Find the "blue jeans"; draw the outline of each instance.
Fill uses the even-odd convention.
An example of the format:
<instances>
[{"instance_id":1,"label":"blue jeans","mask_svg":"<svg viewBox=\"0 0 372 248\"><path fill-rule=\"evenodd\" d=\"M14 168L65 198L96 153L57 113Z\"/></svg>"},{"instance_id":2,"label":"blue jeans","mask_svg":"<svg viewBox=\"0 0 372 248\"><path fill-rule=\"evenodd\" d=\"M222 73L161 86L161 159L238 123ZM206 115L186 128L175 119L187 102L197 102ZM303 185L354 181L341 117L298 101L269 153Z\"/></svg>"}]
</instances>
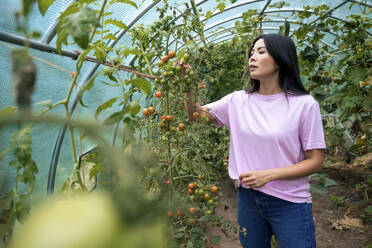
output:
<instances>
[{"instance_id":1,"label":"blue jeans","mask_svg":"<svg viewBox=\"0 0 372 248\"><path fill-rule=\"evenodd\" d=\"M270 248L272 234L274 234L278 243L280 248L316 248L315 230L312 213L312 203L295 203L280 199L255 190L238 187L238 223L240 227L239 236L243 248Z\"/></svg>"}]
</instances>

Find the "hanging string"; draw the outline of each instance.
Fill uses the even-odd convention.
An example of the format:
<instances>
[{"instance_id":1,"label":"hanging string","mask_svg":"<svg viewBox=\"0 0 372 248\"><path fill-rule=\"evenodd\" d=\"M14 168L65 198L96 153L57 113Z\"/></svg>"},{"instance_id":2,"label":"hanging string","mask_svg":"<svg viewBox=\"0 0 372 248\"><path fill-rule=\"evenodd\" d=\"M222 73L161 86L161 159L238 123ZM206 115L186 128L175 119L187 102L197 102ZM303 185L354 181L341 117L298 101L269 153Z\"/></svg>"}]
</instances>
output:
<instances>
[{"instance_id":1,"label":"hanging string","mask_svg":"<svg viewBox=\"0 0 372 248\"><path fill-rule=\"evenodd\" d=\"M69 74L72 78L74 77L75 73L68 70L60 66L54 64L48 61L33 55L30 55L32 58L46 64L54 68ZM3 42L0 42L0 44L4 45L5 46L10 49L16 49L16 47L11 46Z\"/></svg>"}]
</instances>

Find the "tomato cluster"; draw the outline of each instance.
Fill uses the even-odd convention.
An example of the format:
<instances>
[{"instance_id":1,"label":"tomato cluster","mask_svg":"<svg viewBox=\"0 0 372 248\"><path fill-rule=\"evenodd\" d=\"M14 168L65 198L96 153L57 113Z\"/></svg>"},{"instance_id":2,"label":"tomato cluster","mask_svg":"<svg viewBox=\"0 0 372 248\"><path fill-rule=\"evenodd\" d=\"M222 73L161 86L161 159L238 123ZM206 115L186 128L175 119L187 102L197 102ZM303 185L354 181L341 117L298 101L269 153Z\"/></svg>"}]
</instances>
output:
<instances>
[{"instance_id":1,"label":"tomato cluster","mask_svg":"<svg viewBox=\"0 0 372 248\"><path fill-rule=\"evenodd\" d=\"M174 92L190 92L190 90L198 90L198 85L194 83L197 82L196 73L191 67L189 63L190 57L189 53L184 53L183 56L177 56L175 51L170 51L168 54L161 57L157 64L159 68L158 75L162 77L159 79L155 79L154 82L155 86L167 90L171 89ZM171 59L176 58L175 61Z\"/></svg>"},{"instance_id":2,"label":"tomato cluster","mask_svg":"<svg viewBox=\"0 0 372 248\"><path fill-rule=\"evenodd\" d=\"M149 116L155 114L155 110L154 107L150 107L148 108L144 108L142 112L144 116Z\"/></svg>"}]
</instances>

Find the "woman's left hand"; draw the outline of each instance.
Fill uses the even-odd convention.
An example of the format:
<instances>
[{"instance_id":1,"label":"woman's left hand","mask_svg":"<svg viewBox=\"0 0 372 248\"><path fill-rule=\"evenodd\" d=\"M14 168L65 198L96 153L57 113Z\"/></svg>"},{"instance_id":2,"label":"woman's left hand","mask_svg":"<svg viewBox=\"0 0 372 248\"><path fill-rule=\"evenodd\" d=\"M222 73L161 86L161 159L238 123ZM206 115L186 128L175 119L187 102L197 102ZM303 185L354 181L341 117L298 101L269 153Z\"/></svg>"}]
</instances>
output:
<instances>
[{"instance_id":1,"label":"woman's left hand","mask_svg":"<svg viewBox=\"0 0 372 248\"><path fill-rule=\"evenodd\" d=\"M256 171L252 171L244 173L240 175L239 180L247 186L251 188L258 188L264 185L270 181L272 180L272 174L271 170L254 170Z\"/></svg>"}]
</instances>

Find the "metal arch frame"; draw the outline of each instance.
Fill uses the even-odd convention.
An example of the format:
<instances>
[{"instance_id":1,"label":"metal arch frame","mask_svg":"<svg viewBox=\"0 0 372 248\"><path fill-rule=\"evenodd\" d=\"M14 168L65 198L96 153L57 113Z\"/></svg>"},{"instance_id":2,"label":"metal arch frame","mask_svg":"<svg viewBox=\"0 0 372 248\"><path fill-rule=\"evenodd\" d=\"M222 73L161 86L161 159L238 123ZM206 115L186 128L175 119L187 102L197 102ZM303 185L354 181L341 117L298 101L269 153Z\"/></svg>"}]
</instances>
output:
<instances>
[{"instance_id":1,"label":"metal arch frame","mask_svg":"<svg viewBox=\"0 0 372 248\"><path fill-rule=\"evenodd\" d=\"M232 34L226 34L228 35L223 35L216 37L209 42L214 42L212 41L220 39L226 37L227 37L231 35L234 35ZM279 30L279 28L275 27L263 27L262 30ZM320 42L327 46L333 50L337 50L337 49L332 47L331 45L326 42L321 40ZM293 32L293 29L289 30L292 32Z\"/></svg>"},{"instance_id":2,"label":"metal arch frame","mask_svg":"<svg viewBox=\"0 0 372 248\"><path fill-rule=\"evenodd\" d=\"M209 30L220 25L234 20L241 19L242 17L242 15L235 15L237 16L230 17L214 23L206 27L204 30L205 31ZM285 12L306 12L302 9L276 9L272 10L264 11L264 13L268 13ZM335 16L329 15L330 18L336 19L343 22L347 22L346 21L341 18ZM173 44L176 40L174 38L169 44L169 45ZM305 11L307 12L314 13L313 11Z\"/></svg>"},{"instance_id":3,"label":"metal arch frame","mask_svg":"<svg viewBox=\"0 0 372 248\"><path fill-rule=\"evenodd\" d=\"M220 33L225 32L228 30L230 30L234 28L234 25L231 25L231 26L224 28L225 29L214 33L212 33L209 35L205 37L207 39L215 35ZM272 20L268 21L262 21L262 23L281 23L284 21L280 20ZM336 37L340 37L338 35L332 32L326 32ZM296 23L295 21L289 20L287 21L290 23ZM194 38L198 35L197 34L192 37ZM198 44L200 43L199 41Z\"/></svg>"},{"instance_id":4,"label":"metal arch frame","mask_svg":"<svg viewBox=\"0 0 372 248\"><path fill-rule=\"evenodd\" d=\"M47 193L51 195L54 191L54 188L56 172L59 156L63 141L67 129L67 125L60 129L53 151L50 167L48 175ZM139 21L146 13L162 0L157 0L157 1L150 3L140 14L136 16L133 20L128 26L128 30ZM100 64L95 64L93 68L87 74L83 81L83 85L92 76L98 68ZM122 30L118 34L117 40L115 40L109 43L109 46L113 47L127 31L127 30ZM70 115L74 112L78 102L78 97L76 97L79 93L79 92L75 95L75 99L70 109Z\"/></svg>"},{"instance_id":5,"label":"metal arch frame","mask_svg":"<svg viewBox=\"0 0 372 248\"><path fill-rule=\"evenodd\" d=\"M258 2L261 2L266 1L266 3L264 7L261 11L266 9L269 4L272 1L270 0L249 0L244 2L233 4L229 5L231 6L226 7L222 13L226 13L224 12L229 11L238 7L244 6L250 4ZM221 12L220 11L216 11L209 17L211 18L217 15L221 14ZM204 18L200 20L201 22L206 21L206 18Z\"/></svg>"},{"instance_id":6,"label":"metal arch frame","mask_svg":"<svg viewBox=\"0 0 372 248\"><path fill-rule=\"evenodd\" d=\"M227 13L226 12L235 8L243 6L254 3L259 2L265 1L263 0L249 0L243 3L233 4L225 8L224 12L222 12L223 13ZM260 12L259 15L262 15L272 0L266 0L266 3ZM221 12L216 12L212 14L210 18L211 18L217 15L221 14L222 13ZM173 39L169 42L169 46L173 44L176 40L177 39ZM201 22L206 21L206 18L205 18L201 20ZM209 29L204 29L204 31L208 30ZM241 18L241 15L240 16Z\"/></svg>"},{"instance_id":7,"label":"metal arch frame","mask_svg":"<svg viewBox=\"0 0 372 248\"><path fill-rule=\"evenodd\" d=\"M315 12L310 10L306 11L303 9L297 9L295 8L291 9L287 8L279 9L266 10L267 7L271 1L272 0L267 0L267 1L264 7L260 12L258 15L267 14L265 13L287 12L308 12L313 13ZM347 20L338 17L333 15L329 15L329 13L331 13L335 10L339 8L348 2L352 2L372 8L372 6L369 5L355 0L344 0L343 2L329 10L326 14L323 15L343 22L347 22ZM226 22L234 20L239 19L243 16L241 14L240 16L236 16L231 18L228 18L216 23L211 25L204 29L204 31L206 31L210 29ZM263 0L252 0L254 1L249 1L237 4L234 4L226 8L225 9L224 13L229 10L249 4L262 1ZM311 24L312 24L319 20L322 17L318 17L318 18L312 21ZM221 12L217 12L211 15L211 17L212 17L222 13ZM170 45L174 43L176 39L174 39L168 44ZM206 21L206 18L204 18L204 19L200 21ZM368 31L366 32L371 35Z\"/></svg>"}]
</instances>

